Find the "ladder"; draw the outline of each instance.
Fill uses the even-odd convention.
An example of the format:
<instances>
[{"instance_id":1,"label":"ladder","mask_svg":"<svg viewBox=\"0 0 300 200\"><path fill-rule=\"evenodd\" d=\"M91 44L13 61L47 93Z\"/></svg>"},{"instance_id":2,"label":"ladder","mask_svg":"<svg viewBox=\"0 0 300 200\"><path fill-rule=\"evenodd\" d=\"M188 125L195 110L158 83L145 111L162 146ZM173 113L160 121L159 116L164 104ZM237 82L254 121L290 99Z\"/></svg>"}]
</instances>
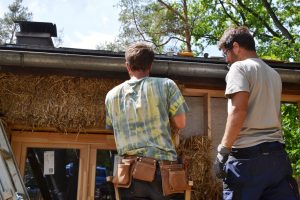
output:
<instances>
[{"instance_id":1,"label":"ladder","mask_svg":"<svg viewBox=\"0 0 300 200\"><path fill-rule=\"evenodd\" d=\"M15 158L8 140L8 139L2 122L0 118L0 200L29 200L28 194L24 184L18 168L16 164Z\"/></svg>"}]
</instances>

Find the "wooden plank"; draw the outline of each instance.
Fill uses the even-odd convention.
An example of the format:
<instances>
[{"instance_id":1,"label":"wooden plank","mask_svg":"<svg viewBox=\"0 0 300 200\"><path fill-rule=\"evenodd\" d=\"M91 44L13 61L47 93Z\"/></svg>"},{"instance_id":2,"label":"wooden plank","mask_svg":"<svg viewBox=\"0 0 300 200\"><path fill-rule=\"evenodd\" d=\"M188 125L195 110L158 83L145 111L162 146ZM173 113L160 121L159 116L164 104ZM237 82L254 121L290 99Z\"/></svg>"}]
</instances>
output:
<instances>
[{"instance_id":1,"label":"wooden plank","mask_svg":"<svg viewBox=\"0 0 300 200\"><path fill-rule=\"evenodd\" d=\"M20 165L20 161L22 148L21 147L21 143L17 142L11 142L11 146L13 151L14 156L15 156L16 161L18 168Z\"/></svg>"},{"instance_id":2,"label":"wooden plank","mask_svg":"<svg viewBox=\"0 0 300 200\"><path fill-rule=\"evenodd\" d=\"M97 148L90 147L90 157L89 168L90 172L89 174L89 178L88 182L89 182L88 200L93 200L95 199L94 194L95 196L95 191L96 173L96 166L97 152Z\"/></svg>"},{"instance_id":3,"label":"wooden plank","mask_svg":"<svg viewBox=\"0 0 300 200\"><path fill-rule=\"evenodd\" d=\"M16 131L22 131L39 132L61 132L61 131L54 127L34 127L23 124L10 124L9 126L11 130ZM113 135L113 131L111 130L107 130L103 128L87 128L83 130L81 130L80 134L84 134L88 133L95 134L109 134ZM66 133L69 134L77 134L79 133L77 129L67 129Z\"/></svg>"},{"instance_id":4,"label":"wooden plank","mask_svg":"<svg viewBox=\"0 0 300 200\"><path fill-rule=\"evenodd\" d=\"M26 162L27 152L27 148L26 146L22 144L21 147L22 151L21 151L20 166L19 164L20 168L19 166L21 176L24 177L25 173Z\"/></svg>"},{"instance_id":5,"label":"wooden plank","mask_svg":"<svg viewBox=\"0 0 300 200\"><path fill-rule=\"evenodd\" d=\"M203 100L204 120L203 118L204 124L204 134L208 136L211 140L212 135L211 130L211 99L210 94L207 93L204 97Z\"/></svg>"},{"instance_id":6,"label":"wooden plank","mask_svg":"<svg viewBox=\"0 0 300 200\"><path fill-rule=\"evenodd\" d=\"M283 94L281 98L281 101L288 102L300 102L300 95L289 95Z\"/></svg>"},{"instance_id":7,"label":"wooden plank","mask_svg":"<svg viewBox=\"0 0 300 200\"><path fill-rule=\"evenodd\" d=\"M207 94L208 94L212 97L224 97L224 90L217 90L203 89L185 88L184 88L182 92L184 96L204 96ZM300 95L286 94L282 94L281 101L292 102L299 102L300 100Z\"/></svg>"},{"instance_id":8,"label":"wooden plank","mask_svg":"<svg viewBox=\"0 0 300 200\"><path fill-rule=\"evenodd\" d=\"M208 94L212 97L224 97L224 90L217 90L201 89L185 88L184 88L182 92L183 95L186 96L204 96Z\"/></svg>"},{"instance_id":9,"label":"wooden plank","mask_svg":"<svg viewBox=\"0 0 300 200\"><path fill-rule=\"evenodd\" d=\"M23 131L21 132L17 131L13 131L12 134L13 137L15 142L39 142L54 143L58 144L61 143L67 143L65 142L72 144L76 143L77 144L96 144L101 145L101 143L106 144L108 143L113 144L115 143L114 137L113 135L99 134L65 134L59 133L39 132L35 132L35 133L28 131Z\"/></svg>"},{"instance_id":10,"label":"wooden plank","mask_svg":"<svg viewBox=\"0 0 300 200\"><path fill-rule=\"evenodd\" d=\"M77 200L87 199L88 196L87 191L88 184L89 162L89 148L87 144L84 148L80 149L79 168L78 183Z\"/></svg>"}]
</instances>

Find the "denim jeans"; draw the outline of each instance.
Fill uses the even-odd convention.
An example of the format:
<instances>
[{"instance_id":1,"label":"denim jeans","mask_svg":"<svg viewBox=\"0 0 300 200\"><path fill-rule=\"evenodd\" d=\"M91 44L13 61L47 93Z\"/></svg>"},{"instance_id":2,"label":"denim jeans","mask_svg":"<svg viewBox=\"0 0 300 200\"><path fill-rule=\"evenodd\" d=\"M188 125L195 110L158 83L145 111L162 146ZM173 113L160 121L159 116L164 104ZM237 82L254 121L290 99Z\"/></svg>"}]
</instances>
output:
<instances>
[{"instance_id":1,"label":"denim jeans","mask_svg":"<svg viewBox=\"0 0 300 200\"><path fill-rule=\"evenodd\" d=\"M128 188L119 188L119 192L121 200L184 200L184 194L176 194L168 196L163 196L162 187L161 176L159 168L159 166L157 166L154 182L149 182L141 181L133 179L132 180L131 186Z\"/></svg>"},{"instance_id":2,"label":"denim jeans","mask_svg":"<svg viewBox=\"0 0 300 200\"><path fill-rule=\"evenodd\" d=\"M283 148L276 151L268 151L268 146L265 145L264 152L260 152L257 148L248 152L249 156L240 157L236 156L230 156L225 166L225 172L227 173L227 177L223 181L223 199L226 200L299 200L299 197L293 189L291 184L292 176L291 177L292 171L289 159L284 149ZM274 145L280 145L282 144L274 143Z\"/></svg>"}]
</instances>

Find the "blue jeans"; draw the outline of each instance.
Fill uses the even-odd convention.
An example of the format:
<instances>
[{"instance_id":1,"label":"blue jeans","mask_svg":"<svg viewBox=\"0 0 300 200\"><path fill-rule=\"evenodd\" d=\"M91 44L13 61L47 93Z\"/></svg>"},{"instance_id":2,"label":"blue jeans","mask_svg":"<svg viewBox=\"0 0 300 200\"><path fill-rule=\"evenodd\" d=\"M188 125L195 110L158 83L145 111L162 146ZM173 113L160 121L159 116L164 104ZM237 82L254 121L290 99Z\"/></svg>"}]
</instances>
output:
<instances>
[{"instance_id":1,"label":"blue jeans","mask_svg":"<svg viewBox=\"0 0 300 200\"><path fill-rule=\"evenodd\" d=\"M119 192L121 200L184 200L184 194L176 194L168 196L163 196L162 187L161 176L159 166L157 166L156 171L155 178L153 182L148 182L132 179L131 187L127 188L119 188Z\"/></svg>"},{"instance_id":2,"label":"blue jeans","mask_svg":"<svg viewBox=\"0 0 300 200\"><path fill-rule=\"evenodd\" d=\"M290 162L282 144L275 142L271 143L264 143L253 147L247 148L244 152L242 148L240 154L238 149L236 149L237 153L232 153L225 166L225 171L227 175L223 182L223 199L226 200L299 200L299 197L296 193L295 185L293 189L292 184L292 171Z\"/></svg>"}]
</instances>

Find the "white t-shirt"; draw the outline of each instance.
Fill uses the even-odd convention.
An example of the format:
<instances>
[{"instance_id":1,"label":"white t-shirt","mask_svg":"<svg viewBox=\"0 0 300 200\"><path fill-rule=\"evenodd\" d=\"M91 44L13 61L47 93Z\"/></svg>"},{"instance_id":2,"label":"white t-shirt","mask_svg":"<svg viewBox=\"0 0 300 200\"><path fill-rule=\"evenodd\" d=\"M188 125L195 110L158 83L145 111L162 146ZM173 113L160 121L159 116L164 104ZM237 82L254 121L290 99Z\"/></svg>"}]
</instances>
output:
<instances>
[{"instance_id":1,"label":"white t-shirt","mask_svg":"<svg viewBox=\"0 0 300 200\"><path fill-rule=\"evenodd\" d=\"M243 148L253 146L265 142L269 142L278 141L283 143L282 130L281 132L280 109L282 85L281 79L278 73L259 58L250 58L245 60L236 62L231 66L226 78L226 88L225 95L228 99L228 109L231 109L232 104L231 101L231 94L242 91L249 92L248 113L240 133L233 146L235 148Z\"/></svg>"}]
</instances>

